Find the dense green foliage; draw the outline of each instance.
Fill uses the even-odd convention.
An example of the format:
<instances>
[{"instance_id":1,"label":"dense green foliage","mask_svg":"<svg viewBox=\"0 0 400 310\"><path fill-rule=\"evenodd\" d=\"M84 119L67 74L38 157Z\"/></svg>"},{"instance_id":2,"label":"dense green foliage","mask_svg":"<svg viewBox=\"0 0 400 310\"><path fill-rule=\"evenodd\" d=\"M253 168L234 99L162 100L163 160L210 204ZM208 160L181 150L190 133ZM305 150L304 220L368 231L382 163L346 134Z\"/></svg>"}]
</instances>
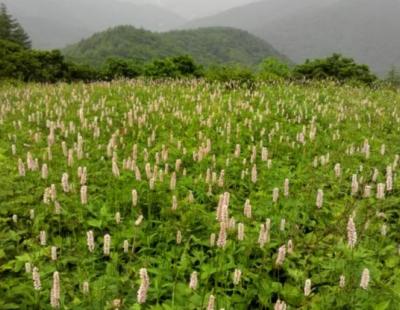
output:
<instances>
[{"instance_id":1,"label":"dense green foliage","mask_svg":"<svg viewBox=\"0 0 400 310\"><path fill-rule=\"evenodd\" d=\"M19 23L9 14L5 5L2 2L0 5L0 40L5 40L14 42L26 48L31 48L31 42L28 36L25 31Z\"/></svg>"},{"instance_id":2,"label":"dense green foliage","mask_svg":"<svg viewBox=\"0 0 400 310\"><path fill-rule=\"evenodd\" d=\"M0 40L0 78L12 78L28 82L28 81L47 82L54 82L62 80L66 78L67 66L63 61L63 57L59 51L53 51L49 52L45 51L39 51L26 49L16 43Z\"/></svg>"},{"instance_id":3,"label":"dense green foliage","mask_svg":"<svg viewBox=\"0 0 400 310\"><path fill-rule=\"evenodd\" d=\"M296 66L295 71L298 76L308 79L332 79L341 82L347 82L352 81L370 84L377 80L377 77L371 73L368 66L356 64L352 58L346 58L339 54L333 54L332 56L324 59L307 60L304 64Z\"/></svg>"},{"instance_id":4,"label":"dense green foliage","mask_svg":"<svg viewBox=\"0 0 400 310\"><path fill-rule=\"evenodd\" d=\"M16 43L8 41L0 40L0 79L13 79L28 82L36 82L53 83L61 81L95 81L105 79L104 74L87 66L69 63L65 62L64 57L59 50L49 51L42 51L27 49Z\"/></svg>"},{"instance_id":5,"label":"dense green foliage","mask_svg":"<svg viewBox=\"0 0 400 310\"><path fill-rule=\"evenodd\" d=\"M184 55L182 56L170 57L162 59L157 59L147 64L144 68L144 75L155 78L168 78L191 77L200 77L202 74L201 68L195 64L194 60L190 56Z\"/></svg>"},{"instance_id":6,"label":"dense green foliage","mask_svg":"<svg viewBox=\"0 0 400 310\"><path fill-rule=\"evenodd\" d=\"M157 82L140 80L88 84L26 85L0 89L0 309L50 309L50 295L54 272L59 271L60 287L60 309L114 309L194 310L206 308L211 294L215 296L215 310L272 309L278 298L287 304L287 309L339 309L396 310L400 304L399 205L399 143L394 143L400 134L399 92L340 86L329 83L307 85L263 84L251 92L245 89L226 90L224 85L193 80ZM139 270L147 267L149 286L146 301L138 305ZM40 289L35 290L32 279L34 266L41 279ZM189 282L192 272L198 272L198 286L190 289ZM315 205L318 189L324 191L320 209ZM111 237L110 254L104 251L106 233ZM93 248L88 247L87 231L93 231ZM369 279L360 287L363 272L369 269ZM244 225L243 239L238 241L240 224ZM286 254L278 260L280 249L286 249ZM303 288L307 279L311 280L309 290ZM220 194L231 194L221 203ZM234 277L235 270L241 270L240 279ZM383 197L376 193L384 185ZM358 235L350 240L352 228Z\"/></svg>"},{"instance_id":7,"label":"dense green foliage","mask_svg":"<svg viewBox=\"0 0 400 310\"><path fill-rule=\"evenodd\" d=\"M261 64L260 63L258 74L261 79L266 81L269 80L273 81L278 79L287 79L291 77L292 75L292 70L287 63L282 62L275 58L270 58L265 59Z\"/></svg>"},{"instance_id":8,"label":"dense green foliage","mask_svg":"<svg viewBox=\"0 0 400 310\"><path fill-rule=\"evenodd\" d=\"M104 71L105 75L111 79L124 78L134 78L139 76L144 73L141 65L133 61L123 59L115 58L111 58L106 61L105 67Z\"/></svg>"},{"instance_id":9,"label":"dense green foliage","mask_svg":"<svg viewBox=\"0 0 400 310\"><path fill-rule=\"evenodd\" d=\"M255 65L265 58L271 56L287 61L285 57L281 55L266 42L244 31L230 28L208 28L184 31L175 31L160 33L155 33L130 26L120 26L98 33L87 39L66 48L63 52L67 58L78 62L97 66L101 66L107 59L116 57L136 60L141 62L145 62L161 58L184 55L191 55L196 62L203 65L237 63L244 65Z\"/></svg>"},{"instance_id":10,"label":"dense green foliage","mask_svg":"<svg viewBox=\"0 0 400 310\"><path fill-rule=\"evenodd\" d=\"M161 59L157 59L149 63L143 64L128 60L115 58L108 59L101 69L95 69L90 66L66 62L63 55L58 50L50 51L46 51L28 50L15 43L7 41L0 40L0 79L14 79L26 82L45 82L52 83L60 81L70 82L73 81L105 81L122 78L132 79L141 76L146 76L154 78L163 78L198 77L202 75L201 67L196 64L190 56L180 56Z\"/></svg>"},{"instance_id":11,"label":"dense green foliage","mask_svg":"<svg viewBox=\"0 0 400 310\"><path fill-rule=\"evenodd\" d=\"M126 78L131 79L140 76L146 76L152 78L169 78L192 77L200 77L202 74L202 68L198 66L190 56L186 55L170 57L160 59L156 59L150 62L143 64L129 60L117 58L112 58L108 59L103 69L99 72L103 72L103 78L109 80L120 78Z\"/></svg>"}]
</instances>

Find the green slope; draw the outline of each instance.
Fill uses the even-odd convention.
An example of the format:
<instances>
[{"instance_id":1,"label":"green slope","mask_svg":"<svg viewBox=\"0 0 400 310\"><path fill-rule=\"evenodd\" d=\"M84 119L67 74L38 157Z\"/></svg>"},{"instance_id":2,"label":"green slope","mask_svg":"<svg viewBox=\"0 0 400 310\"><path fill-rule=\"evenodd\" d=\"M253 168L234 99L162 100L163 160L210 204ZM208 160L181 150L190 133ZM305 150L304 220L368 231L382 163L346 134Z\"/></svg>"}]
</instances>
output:
<instances>
[{"instance_id":1,"label":"green slope","mask_svg":"<svg viewBox=\"0 0 400 310\"><path fill-rule=\"evenodd\" d=\"M286 57L281 54L268 43L242 30L223 27L217 27L188 30L171 31L162 33L152 32L130 26L119 26L96 34L64 49L64 53L68 59L92 65L99 66L109 57L118 57L134 59L141 61L147 61L156 58L186 54L190 55L198 62L204 65L208 65L216 63L238 63L248 65L256 64L266 57L273 56L288 61Z\"/></svg>"}]
</instances>

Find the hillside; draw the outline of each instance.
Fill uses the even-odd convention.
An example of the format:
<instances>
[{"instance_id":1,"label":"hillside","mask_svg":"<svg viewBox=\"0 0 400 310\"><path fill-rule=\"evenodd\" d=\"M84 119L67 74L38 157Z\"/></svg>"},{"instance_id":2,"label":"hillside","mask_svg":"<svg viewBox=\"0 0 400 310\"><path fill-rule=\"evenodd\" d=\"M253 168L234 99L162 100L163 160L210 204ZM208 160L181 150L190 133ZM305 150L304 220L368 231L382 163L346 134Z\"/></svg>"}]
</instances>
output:
<instances>
[{"instance_id":1,"label":"hillside","mask_svg":"<svg viewBox=\"0 0 400 310\"><path fill-rule=\"evenodd\" d=\"M145 4L137 5L131 3L107 0L18 0L3 0L12 15L16 17L31 37L33 42L33 47L46 49L51 48L62 48L69 44L74 43L99 31L115 26L123 24L128 24L156 31L172 30L186 21L178 15L158 6Z\"/></svg>"},{"instance_id":2,"label":"hillside","mask_svg":"<svg viewBox=\"0 0 400 310\"><path fill-rule=\"evenodd\" d=\"M284 60L288 60L268 43L244 31L231 28L216 27L193 30L172 31L163 33L152 32L130 26L119 26L94 35L87 39L66 48L63 53L69 58L76 61L93 65L101 65L108 57L118 57L135 59L141 61L147 61L156 58L186 54L192 55L197 62L206 65L217 63L239 63L249 65L257 64L266 57L273 56Z\"/></svg>"},{"instance_id":3,"label":"hillside","mask_svg":"<svg viewBox=\"0 0 400 310\"><path fill-rule=\"evenodd\" d=\"M214 26L228 26L244 29L266 40L283 53L296 62L301 62L308 58L328 56L334 52L339 52L354 58L359 62L368 64L376 72L382 74L390 69L392 65L400 66L400 37L398 33L400 26L400 0L332 0L326 1L306 0L302 1L284 0L268 0L229 10L213 16L188 23L185 27L190 28Z\"/></svg>"}]
</instances>

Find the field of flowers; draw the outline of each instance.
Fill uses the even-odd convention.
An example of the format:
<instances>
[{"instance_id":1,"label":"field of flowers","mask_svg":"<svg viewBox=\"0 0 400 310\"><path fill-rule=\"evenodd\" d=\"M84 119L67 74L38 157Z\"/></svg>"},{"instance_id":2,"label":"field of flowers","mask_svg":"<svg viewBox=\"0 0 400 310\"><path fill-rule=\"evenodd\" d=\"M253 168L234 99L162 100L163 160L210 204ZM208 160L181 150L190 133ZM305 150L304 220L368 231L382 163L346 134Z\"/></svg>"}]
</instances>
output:
<instances>
[{"instance_id":1,"label":"field of flowers","mask_svg":"<svg viewBox=\"0 0 400 310\"><path fill-rule=\"evenodd\" d=\"M400 164L400 94L389 90L375 90L328 84L306 85L259 85L253 89L229 89L221 85L196 81L155 82L140 80L108 83L10 86L0 88L0 309L277 309L400 309L400 205L398 173Z\"/></svg>"}]
</instances>

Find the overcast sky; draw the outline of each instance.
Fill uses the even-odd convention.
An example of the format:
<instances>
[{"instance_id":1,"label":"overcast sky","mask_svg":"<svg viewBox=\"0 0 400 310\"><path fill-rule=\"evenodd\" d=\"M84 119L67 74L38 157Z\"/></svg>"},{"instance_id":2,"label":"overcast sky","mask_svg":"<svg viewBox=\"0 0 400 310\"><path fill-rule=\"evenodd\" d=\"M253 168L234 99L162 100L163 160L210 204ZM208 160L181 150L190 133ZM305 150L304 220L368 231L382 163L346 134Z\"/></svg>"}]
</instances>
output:
<instances>
[{"instance_id":1,"label":"overcast sky","mask_svg":"<svg viewBox=\"0 0 400 310\"><path fill-rule=\"evenodd\" d=\"M156 4L166 8L183 16L184 17L189 18L200 17L213 14L217 12L221 11L237 6L258 1L256 0L113 0L116 1L126 1L134 3L147 3Z\"/></svg>"}]
</instances>

